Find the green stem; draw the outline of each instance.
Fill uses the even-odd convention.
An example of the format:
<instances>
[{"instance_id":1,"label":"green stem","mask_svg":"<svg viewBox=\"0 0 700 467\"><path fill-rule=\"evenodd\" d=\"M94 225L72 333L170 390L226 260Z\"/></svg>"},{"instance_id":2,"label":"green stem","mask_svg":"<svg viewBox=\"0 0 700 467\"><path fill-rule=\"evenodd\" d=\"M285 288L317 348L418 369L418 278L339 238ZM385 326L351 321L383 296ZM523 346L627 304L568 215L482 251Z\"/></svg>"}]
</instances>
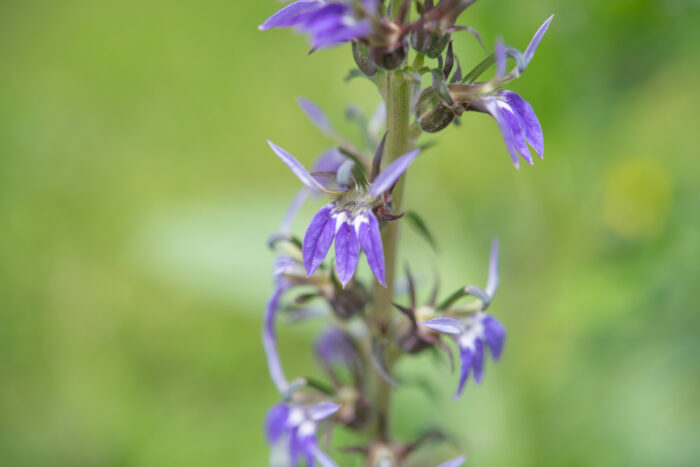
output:
<instances>
[{"instance_id":1,"label":"green stem","mask_svg":"<svg viewBox=\"0 0 700 467\"><path fill-rule=\"evenodd\" d=\"M410 149L411 139L409 128L410 118L411 83L404 72L398 70L387 73L386 102L387 129L388 133L384 156L385 165L390 163ZM373 294L373 320L375 337L381 339L391 337L392 306L399 236L399 222L394 221L388 224L382 234L385 258L387 288L375 283ZM390 401L392 388L375 372L377 407L377 434L381 440L388 440ZM405 174L395 186L392 195L393 212L401 212L402 208L405 180Z\"/></svg>"}]
</instances>

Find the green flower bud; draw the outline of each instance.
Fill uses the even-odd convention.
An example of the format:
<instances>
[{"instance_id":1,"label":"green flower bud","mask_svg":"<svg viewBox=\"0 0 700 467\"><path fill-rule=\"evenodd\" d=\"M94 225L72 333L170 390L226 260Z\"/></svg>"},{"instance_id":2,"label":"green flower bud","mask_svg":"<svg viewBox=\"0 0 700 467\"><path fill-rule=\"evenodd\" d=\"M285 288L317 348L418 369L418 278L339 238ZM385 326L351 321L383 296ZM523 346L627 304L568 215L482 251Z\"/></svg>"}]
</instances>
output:
<instances>
[{"instance_id":1,"label":"green flower bud","mask_svg":"<svg viewBox=\"0 0 700 467\"><path fill-rule=\"evenodd\" d=\"M445 128L452 122L455 117L454 112L443 103L438 93L434 88L430 87L423 91L419 97L415 107L415 116L421 129L426 132L431 133L437 132Z\"/></svg>"},{"instance_id":2,"label":"green flower bud","mask_svg":"<svg viewBox=\"0 0 700 467\"><path fill-rule=\"evenodd\" d=\"M431 58L437 58L443 51L449 42L451 35L449 34L443 34L436 31L430 30L423 28L419 28L411 32L410 39L411 46L417 51Z\"/></svg>"},{"instance_id":3,"label":"green flower bud","mask_svg":"<svg viewBox=\"0 0 700 467\"><path fill-rule=\"evenodd\" d=\"M373 47L370 52L373 63L378 67L387 70L393 70L399 68L403 63L408 55L409 47L408 43L404 38L397 44L390 47Z\"/></svg>"},{"instance_id":4,"label":"green flower bud","mask_svg":"<svg viewBox=\"0 0 700 467\"><path fill-rule=\"evenodd\" d=\"M359 41L352 41L352 51L354 60L358 67L365 75L369 76L373 76L376 72L376 66L372 61L370 57L370 53L367 45Z\"/></svg>"}]
</instances>

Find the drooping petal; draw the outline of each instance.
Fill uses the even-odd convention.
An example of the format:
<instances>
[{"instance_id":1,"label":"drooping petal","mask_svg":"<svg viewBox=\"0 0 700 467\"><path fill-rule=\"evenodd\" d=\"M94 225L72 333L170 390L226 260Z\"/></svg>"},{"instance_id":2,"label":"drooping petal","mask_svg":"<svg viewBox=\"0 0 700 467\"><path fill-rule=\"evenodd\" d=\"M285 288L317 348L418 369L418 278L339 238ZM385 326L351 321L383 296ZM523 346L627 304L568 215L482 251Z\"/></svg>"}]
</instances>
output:
<instances>
[{"instance_id":1,"label":"drooping petal","mask_svg":"<svg viewBox=\"0 0 700 467\"><path fill-rule=\"evenodd\" d=\"M499 243L498 238L494 238L492 242L489 264L489 269L487 285L485 291L492 299L498 287L499 281L498 263L499 253Z\"/></svg>"},{"instance_id":2,"label":"drooping petal","mask_svg":"<svg viewBox=\"0 0 700 467\"><path fill-rule=\"evenodd\" d=\"M314 12L324 5L323 1L313 0L299 0L282 8L266 20L263 24L259 26L259 30L265 30L278 27L287 27L297 25L306 18L308 14Z\"/></svg>"},{"instance_id":3,"label":"drooping petal","mask_svg":"<svg viewBox=\"0 0 700 467\"><path fill-rule=\"evenodd\" d=\"M286 404L281 403L275 405L268 411L265 422L265 431L266 437L269 443L274 443L281 437L285 430L290 410Z\"/></svg>"},{"instance_id":4,"label":"drooping petal","mask_svg":"<svg viewBox=\"0 0 700 467\"><path fill-rule=\"evenodd\" d=\"M487 97L483 99L484 107L488 112L496 121L502 134L503 139L510 156L516 168L519 168L519 158L513 142L512 132L506 121L501 116L497 102L497 99L493 97Z\"/></svg>"},{"instance_id":5,"label":"drooping petal","mask_svg":"<svg viewBox=\"0 0 700 467\"><path fill-rule=\"evenodd\" d=\"M263 346L266 356L270 377L273 383L280 393L285 393L289 386L284 373L279 355L276 344L276 340L266 332L262 332L262 336Z\"/></svg>"},{"instance_id":6,"label":"drooping petal","mask_svg":"<svg viewBox=\"0 0 700 467\"><path fill-rule=\"evenodd\" d=\"M268 300L264 316L265 328L265 333L275 339L276 335L274 327L275 324L276 314L279 308L279 301L281 296L286 288L277 286Z\"/></svg>"},{"instance_id":7,"label":"drooping petal","mask_svg":"<svg viewBox=\"0 0 700 467\"><path fill-rule=\"evenodd\" d=\"M321 334L316 341L315 346L315 352L324 363L329 367L338 363L344 364L348 368L352 366L359 358L351 340L347 333L340 328L336 327L330 327Z\"/></svg>"},{"instance_id":8,"label":"drooping petal","mask_svg":"<svg viewBox=\"0 0 700 467\"><path fill-rule=\"evenodd\" d=\"M302 250L304 265L308 275L313 274L316 270L324 261L332 243L335 231L335 221L331 213L335 203L329 203L320 210L312 219L306 231L302 246Z\"/></svg>"},{"instance_id":9,"label":"drooping petal","mask_svg":"<svg viewBox=\"0 0 700 467\"><path fill-rule=\"evenodd\" d=\"M302 440L299 435L299 428L300 427L296 426L289 431L289 441L288 439L289 447L289 455L292 466L297 466L299 461L299 456L303 451L303 447Z\"/></svg>"},{"instance_id":10,"label":"drooping petal","mask_svg":"<svg viewBox=\"0 0 700 467\"><path fill-rule=\"evenodd\" d=\"M282 148L276 145L269 140L267 140L268 144L275 153L290 169L299 179L306 186L313 191L320 194L324 193L328 193L328 190L316 180L300 162L291 154Z\"/></svg>"},{"instance_id":11,"label":"drooping petal","mask_svg":"<svg viewBox=\"0 0 700 467\"><path fill-rule=\"evenodd\" d=\"M504 97L519 118L527 140L541 158L543 157L544 144L542 130L536 115L530 104L514 92L505 90L499 93Z\"/></svg>"},{"instance_id":12,"label":"drooping petal","mask_svg":"<svg viewBox=\"0 0 700 467\"><path fill-rule=\"evenodd\" d=\"M312 43L315 48L321 48L364 37L372 31L372 26L370 22L365 20L358 21L353 15L353 11L348 5L334 2L325 5L307 16L299 26L300 31L310 34Z\"/></svg>"},{"instance_id":13,"label":"drooping petal","mask_svg":"<svg viewBox=\"0 0 700 467\"><path fill-rule=\"evenodd\" d=\"M511 133L511 141L514 147L517 151L529 164L533 164L533 160L525 140L524 131L521 124L520 119L515 113L513 109L506 103L499 100L498 105L501 119L505 121L507 127Z\"/></svg>"},{"instance_id":14,"label":"drooping petal","mask_svg":"<svg viewBox=\"0 0 700 467\"><path fill-rule=\"evenodd\" d=\"M376 178L372 184L368 192L373 198L377 198L391 187L408 168L420 153L421 148L416 148L401 156L388 165Z\"/></svg>"},{"instance_id":15,"label":"drooping petal","mask_svg":"<svg viewBox=\"0 0 700 467\"><path fill-rule=\"evenodd\" d=\"M324 402L312 406L309 410L309 415L312 420L317 421L324 419L328 417L336 412L340 409L340 405L328 402Z\"/></svg>"},{"instance_id":16,"label":"drooping petal","mask_svg":"<svg viewBox=\"0 0 700 467\"><path fill-rule=\"evenodd\" d=\"M312 448L312 452L315 458L322 467L338 467L338 465L324 452L315 444Z\"/></svg>"},{"instance_id":17,"label":"drooping petal","mask_svg":"<svg viewBox=\"0 0 700 467\"><path fill-rule=\"evenodd\" d=\"M477 383L481 383L483 378L484 358L484 354L483 343L481 339L476 339L474 343L474 350L472 363L474 374L474 378Z\"/></svg>"},{"instance_id":18,"label":"drooping petal","mask_svg":"<svg viewBox=\"0 0 700 467\"><path fill-rule=\"evenodd\" d=\"M314 102L302 97L297 97L297 102L306 115L315 126L322 132L328 136L333 136L335 132L328 118L325 114Z\"/></svg>"},{"instance_id":19,"label":"drooping petal","mask_svg":"<svg viewBox=\"0 0 700 467\"><path fill-rule=\"evenodd\" d=\"M464 455L457 458L450 460L439 465L436 467L461 467L464 463L466 460L466 455L465 457Z\"/></svg>"},{"instance_id":20,"label":"drooping petal","mask_svg":"<svg viewBox=\"0 0 700 467\"><path fill-rule=\"evenodd\" d=\"M524 53L525 62L527 65L531 61L540 42L547 30L554 16L555 15L551 15L540 27L533 37L529 44Z\"/></svg>"},{"instance_id":21,"label":"drooping petal","mask_svg":"<svg viewBox=\"0 0 700 467\"><path fill-rule=\"evenodd\" d=\"M471 350L468 348L461 348L460 351L461 364L459 381L458 388L453 398L456 399L462 394L463 390L468 378L469 372L472 366L473 355Z\"/></svg>"},{"instance_id":22,"label":"drooping petal","mask_svg":"<svg viewBox=\"0 0 700 467\"><path fill-rule=\"evenodd\" d=\"M365 254L369 266L378 282L386 287L385 278L385 267L383 247L379 223L376 217L371 211L366 214L367 222L359 223L358 234L361 247Z\"/></svg>"},{"instance_id":23,"label":"drooping petal","mask_svg":"<svg viewBox=\"0 0 700 467\"><path fill-rule=\"evenodd\" d=\"M439 332L447 334L451 334L456 335L462 333L464 329L464 324L460 321L456 319L447 317L440 317L419 323Z\"/></svg>"},{"instance_id":24,"label":"drooping petal","mask_svg":"<svg viewBox=\"0 0 700 467\"><path fill-rule=\"evenodd\" d=\"M482 320L482 325L484 329L484 335L490 350L492 358L495 360L499 359L502 353L506 337L506 331L504 326L495 318L485 313L485 316Z\"/></svg>"},{"instance_id":25,"label":"drooping petal","mask_svg":"<svg viewBox=\"0 0 700 467\"><path fill-rule=\"evenodd\" d=\"M335 238L336 269L338 277L344 288L354 274L359 260L359 242L354 228L346 222L340 220L340 225L336 233Z\"/></svg>"}]
</instances>

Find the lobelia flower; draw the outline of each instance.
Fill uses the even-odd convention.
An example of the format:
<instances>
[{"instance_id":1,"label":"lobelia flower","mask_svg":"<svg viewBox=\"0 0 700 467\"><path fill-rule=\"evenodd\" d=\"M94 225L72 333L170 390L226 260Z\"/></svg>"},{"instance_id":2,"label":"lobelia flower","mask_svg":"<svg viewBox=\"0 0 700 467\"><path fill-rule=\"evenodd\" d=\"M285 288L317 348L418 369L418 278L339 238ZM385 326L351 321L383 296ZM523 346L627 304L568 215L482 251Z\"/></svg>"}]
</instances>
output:
<instances>
[{"instance_id":1,"label":"lobelia flower","mask_svg":"<svg viewBox=\"0 0 700 467\"><path fill-rule=\"evenodd\" d=\"M324 206L312 219L304 237L302 250L304 265L308 274L312 275L324 261L335 238L336 273L344 288L354 275L359 260L360 246L365 253L369 266L378 282L385 286L385 266L379 221L372 211L374 207L383 204L383 195L391 188L419 154L420 149L415 149L396 159L383 170L366 189L358 187L344 191L333 191L326 188L315 179L294 156L268 140L270 146L275 153L305 185L315 193L327 195L335 200Z\"/></svg>"},{"instance_id":2,"label":"lobelia flower","mask_svg":"<svg viewBox=\"0 0 700 467\"><path fill-rule=\"evenodd\" d=\"M331 416L340 409L339 405L328 402L324 402L312 405L305 405L293 402L284 402L273 406L268 412L265 423L265 431L268 442L274 444L283 441L287 441L287 450L291 464L295 466L299 464L300 459L305 459L310 467L314 466L314 458L322 467L337 467L336 463L324 452L319 448L316 433L319 421Z\"/></svg>"},{"instance_id":3,"label":"lobelia flower","mask_svg":"<svg viewBox=\"0 0 700 467\"><path fill-rule=\"evenodd\" d=\"M284 7L275 13L259 26L260 30L282 27L295 27L298 31L309 35L312 46L316 49L364 38L370 35L373 30L372 17L376 15L378 10L378 0L342 1L308 0L298 0Z\"/></svg>"},{"instance_id":4,"label":"lobelia flower","mask_svg":"<svg viewBox=\"0 0 700 467\"><path fill-rule=\"evenodd\" d=\"M494 54L496 65L496 76L492 82L483 87L478 95L468 100L469 105L476 110L490 114L497 122L507 148L515 167L519 167L518 154L532 166L533 159L528 148L528 142L541 159L543 157L544 145L542 130L539 122L530 104L513 91L498 88L518 77L526 68L534 56L535 52L553 17L553 14L542 24L530 42L523 54L512 48L506 48L501 42L497 43ZM506 60L507 54L516 60L516 67L506 75Z\"/></svg>"},{"instance_id":5,"label":"lobelia flower","mask_svg":"<svg viewBox=\"0 0 700 467\"><path fill-rule=\"evenodd\" d=\"M476 383L481 383L483 376L484 356L484 345L488 346L493 360L499 360L505 342L506 332L502 324L495 318L484 311L489 305L496 291L498 284L498 241L494 240L491 251L488 282L485 290L472 286L466 287L461 295L455 295L448 300L454 301L461 296L474 295L480 300L478 311L461 320L450 317L440 317L425 321L420 324L439 332L450 335L454 338L460 352L461 366L458 388L455 394L455 399L459 397L463 390L469 374L472 370Z\"/></svg>"}]
</instances>

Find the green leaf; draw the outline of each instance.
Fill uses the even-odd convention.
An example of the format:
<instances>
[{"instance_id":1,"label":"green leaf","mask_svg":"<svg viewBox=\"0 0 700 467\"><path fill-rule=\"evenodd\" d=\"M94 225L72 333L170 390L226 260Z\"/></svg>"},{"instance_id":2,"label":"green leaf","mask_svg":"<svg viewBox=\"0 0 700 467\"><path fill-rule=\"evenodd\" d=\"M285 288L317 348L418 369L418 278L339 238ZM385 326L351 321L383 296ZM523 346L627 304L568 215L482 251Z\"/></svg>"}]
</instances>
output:
<instances>
[{"instance_id":1,"label":"green leaf","mask_svg":"<svg viewBox=\"0 0 700 467\"><path fill-rule=\"evenodd\" d=\"M405 213L405 218L409 220L412 227L429 243L433 250L437 252L437 246L432 235L428 229L427 226L421 217L415 212L410 210Z\"/></svg>"}]
</instances>

